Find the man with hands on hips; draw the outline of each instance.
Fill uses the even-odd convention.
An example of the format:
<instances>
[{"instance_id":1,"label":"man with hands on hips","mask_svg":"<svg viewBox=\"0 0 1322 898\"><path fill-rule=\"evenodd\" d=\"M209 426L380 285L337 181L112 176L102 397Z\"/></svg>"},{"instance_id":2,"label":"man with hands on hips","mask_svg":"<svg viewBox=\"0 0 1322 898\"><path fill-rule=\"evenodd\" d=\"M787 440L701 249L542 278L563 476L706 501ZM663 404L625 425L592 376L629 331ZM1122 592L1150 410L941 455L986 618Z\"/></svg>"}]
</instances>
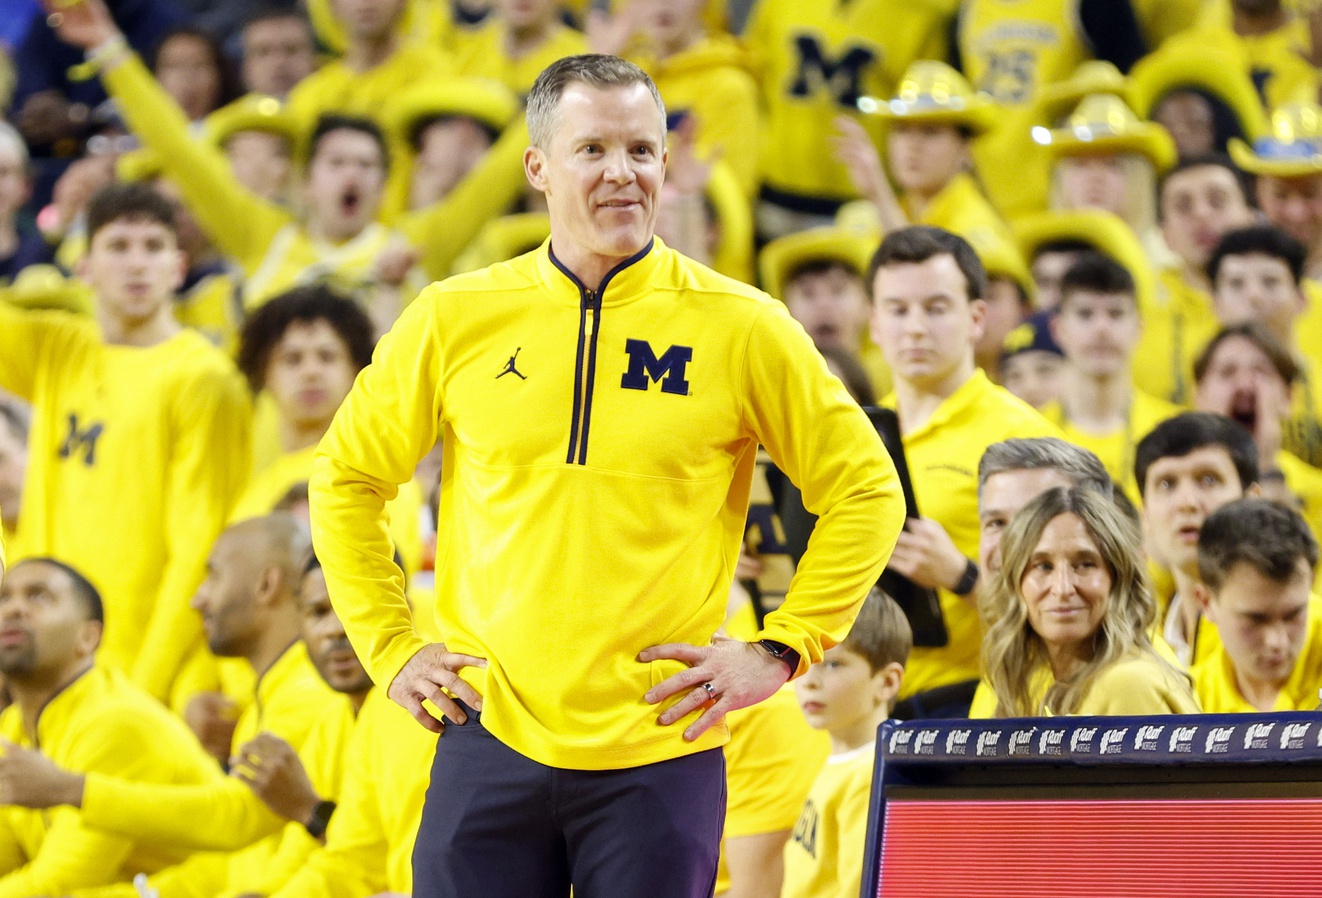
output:
<instances>
[{"instance_id":1,"label":"man with hands on hips","mask_svg":"<svg viewBox=\"0 0 1322 898\"><path fill-rule=\"evenodd\" d=\"M676 254L652 235L666 160L664 107L650 78L614 56L563 58L543 72L529 97L525 176L548 200L552 238L525 256L431 286L409 307L360 377L319 449L310 490L314 539L335 607L369 673L425 727L443 730L414 854L414 895L440 896L577 896L711 895L724 810L723 714L765 699L843 638L893 546L904 514L894 469L875 432L780 302ZM819 522L787 596L752 643L716 637L739 552L758 444L798 486ZM444 445L437 549L436 624L445 642L429 644L416 633L382 522L384 504L438 439Z\"/></svg>"}]
</instances>

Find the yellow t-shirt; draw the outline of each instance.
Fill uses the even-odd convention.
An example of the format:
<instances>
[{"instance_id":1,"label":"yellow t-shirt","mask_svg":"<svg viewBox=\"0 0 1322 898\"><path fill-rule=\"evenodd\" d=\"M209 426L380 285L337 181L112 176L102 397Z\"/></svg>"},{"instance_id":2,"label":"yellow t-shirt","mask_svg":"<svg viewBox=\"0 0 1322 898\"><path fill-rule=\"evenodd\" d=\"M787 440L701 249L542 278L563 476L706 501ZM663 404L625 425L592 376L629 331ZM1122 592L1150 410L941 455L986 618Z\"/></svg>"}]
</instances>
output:
<instances>
[{"instance_id":1,"label":"yellow t-shirt","mask_svg":"<svg viewBox=\"0 0 1322 898\"><path fill-rule=\"evenodd\" d=\"M1319 707L1319 689L1322 685L1322 599L1314 594L1309 600L1307 634L1304 645L1289 677L1277 696L1272 711L1313 711ZM1212 655L1194 666L1192 674L1197 695L1205 713L1257 713L1259 709L1250 704L1241 694L1233 661L1223 645L1218 645Z\"/></svg>"},{"instance_id":2,"label":"yellow t-shirt","mask_svg":"<svg viewBox=\"0 0 1322 898\"><path fill-rule=\"evenodd\" d=\"M104 775L130 782L176 787L216 782L221 772L182 722L115 670L94 666L54 696L38 715L35 734L26 731L20 706L12 705L0 715L0 735L14 744L39 750L60 767L91 776ZM181 860L187 854L168 842L129 838L99 829L77 810L66 806L39 811L11 806L0 808L0 896L7 898L67 894L76 889L117 882L128 883L137 872L151 872Z\"/></svg>"},{"instance_id":3,"label":"yellow t-shirt","mask_svg":"<svg viewBox=\"0 0 1322 898\"><path fill-rule=\"evenodd\" d=\"M174 308L176 320L182 325L196 330L228 355L234 355L237 349L237 339L242 320L242 311L239 296L242 279L225 265L217 264L198 274L191 284L187 282L176 297Z\"/></svg>"},{"instance_id":4,"label":"yellow t-shirt","mask_svg":"<svg viewBox=\"0 0 1322 898\"><path fill-rule=\"evenodd\" d=\"M755 196L758 183L758 165L761 135L760 90L748 53L738 41L728 35L710 35L690 47L662 61L643 55L633 58L654 80L663 99L669 117L692 114L697 121L696 152L700 158L719 157L729 165L746 197Z\"/></svg>"},{"instance_id":5,"label":"yellow t-shirt","mask_svg":"<svg viewBox=\"0 0 1322 898\"><path fill-rule=\"evenodd\" d=\"M1068 78L1091 54L1081 37L1075 0L972 0L963 4L957 36L964 70L974 88L992 96L1004 109L992 128L973 143L973 156L992 202L1006 215L1030 214L1046 208L1050 179L1051 157L1030 137L1034 125L1053 126L1055 122L1039 121L1034 102L1043 86Z\"/></svg>"},{"instance_id":6,"label":"yellow t-shirt","mask_svg":"<svg viewBox=\"0 0 1322 898\"><path fill-rule=\"evenodd\" d=\"M1014 237L1004 221L984 195L973 177L966 173L960 173L950 180L926 207L915 222L913 215L908 216L913 223L938 227L962 236L976 247L996 243L1015 246ZM910 209L905 202L906 213Z\"/></svg>"},{"instance_id":7,"label":"yellow t-shirt","mask_svg":"<svg viewBox=\"0 0 1322 898\"><path fill-rule=\"evenodd\" d=\"M1133 356L1131 368L1135 386L1150 395L1182 406L1191 403L1196 389L1193 376L1193 364L1199 353L1220 328L1208 294L1186 281L1177 270L1167 269L1159 274L1152 299L1140 308L1143 330Z\"/></svg>"},{"instance_id":8,"label":"yellow t-shirt","mask_svg":"<svg viewBox=\"0 0 1322 898\"><path fill-rule=\"evenodd\" d=\"M310 479L317 448L315 444L304 449L281 454L274 462L254 476L236 504L231 517L232 522L263 516L272 512L277 504L294 488L301 485L306 486ZM421 568L423 551L420 518L425 500L420 486L412 479L400 485L398 495L386 505L390 534L396 549L404 560L405 574L411 577Z\"/></svg>"},{"instance_id":9,"label":"yellow t-shirt","mask_svg":"<svg viewBox=\"0 0 1322 898\"><path fill-rule=\"evenodd\" d=\"M744 36L759 65L766 125L760 155L764 194L842 202L856 197L845 168L836 160L829 140L836 132L833 120L844 113L855 117L869 132L880 150L883 128L878 117L861 115L856 104L859 97L891 98L908 64L919 58L945 59L948 54L947 35L953 4L942 0L919 0L898 4L884 0L855 0L849 3L805 3L800 0L761 0L754 9Z\"/></svg>"},{"instance_id":10,"label":"yellow t-shirt","mask_svg":"<svg viewBox=\"0 0 1322 898\"><path fill-rule=\"evenodd\" d=\"M1322 470L1307 464L1292 454L1282 451L1276 456L1276 465L1284 476L1286 488L1299 501L1299 509L1315 538L1322 541Z\"/></svg>"},{"instance_id":11,"label":"yellow t-shirt","mask_svg":"<svg viewBox=\"0 0 1322 898\"><path fill-rule=\"evenodd\" d=\"M247 391L232 362L195 331L182 330L158 345L143 348L105 344L94 321L60 312L23 312L0 303L0 385L34 406L18 542L25 554L55 556L85 574L105 598L107 621L99 656L102 663L130 672L135 682L163 699L190 649L201 641L201 621L187 603L204 576L206 557L248 475L250 406Z\"/></svg>"},{"instance_id":12,"label":"yellow t-shirt","mask_svg":"<svg viewBox=\"0 0 1322 898\"><path fill-rule=\"evenodd\" d=\"M1274 109L1288 102L1304 100L1316 101L1319 79L1312 66L1306 61L1312 46L1307 23L1302 16L1294 15L1281 27L1265 34L1240 36L1232 28L1232 5L1230 0L1207 0L1195 26L1179 38L1198 44L1223 46L1239 54L1266 108Z\"/></svg>"},{"instance_id":13,"label":"yellow t-shirt","mask_svg":"<svg viewBox=\"0 0 1322 898\"><path fill-rule=\"evenodd\" d=\"M1113 480L1120 484L1129 498L1137 505L1141 503L1134 467L1134 454L1137 444L1159 423L1182 412L1180 407L1152 396L1140 390L1134 389L1126 426L1109 434L1099 435L1082 431L1068 420L1059 402L1051 402L1041 410L1044 416L1060 427L1067 440L1096 454Z\"/></svg>"},{"instance_id":14,"label":"yellow t-shirt","mask_svg":"<svg viewBox=\"0 0 1322 898\"><path fill-rule=\"evenodd\" d=\"M1294 342L1295 357L1300 369L1300 379L1294 384L1290 417L1286 422L1283 434L1283 448L1315 467L1322 467L1322 384L1318 383L1316 372L1322 369L1322 283L1311 279L1304 279L1302 286L1307 302L1306 308L1296 323Z\"/></svg>"},{"instance_id":15,"label":"yellow t-shirt","mask_svg":"<svg viewBox=\"0 0 1322 898\"><path fill-rule=\"evenodd\" d=\"M1200 709L1187 676L1158 658L1154 651L1134 651L1099 673L1075 713L1080 716L1121 716L1199 713ZM1030 676L1030 694L1033 698L1032 704L1039 709L1038 716L1055 716L1044 704L1046 692L1055 684L1050 669L1043 667ZM969 714L970 718L981 719L996 717L996 696L986 680L979 683Z\"/></svg>"},{"instance_id":16,"label":"yellow t-shirt","mask_svg":"<svg viewBox=\"0 0 1322 898\"><path fill-rule=\"evenodd\" d=\"M971 559L978 557L979 523L977 508L977 464L987 446L1008 438L1060 436L1060 431L1033 408L989 380L980 369L943 402L926 423L904 435L903 442L919 514L940 523L962 554ZM950 640L944 647L914 647L906 667L902 697L936 687L978 678L982 629L971 597L963 598L941 589L939 599ZM882 403L895 408L894 393Z\"/></svg>"},{"instance_id":17,"label":"yellow t-shirt","mask_svg":"<svg viewBox=\"0 0 1322 898\"><path fill-rule=\"evenodd\" d=\"M785 870L781 898L856 898L860 892L869 802L876 749L875 742L856 749L828 757L812 786L784 852Z\"/></svg>"},{"instance_id":18,"label":"yellow t-shirt","mask_svg":"<svg viewBox=\"0 0 1322 898\"><path fill-rule=\"evenodd\" d=\"M455 38L457 45L455 68L457 74L464 77L489 79L500 82L519 97L526 97L540 72L554 62L562 58L587 52L587 41L582 33L563 25L555 27L545 41L534 50L518 58L510 57L506 48L507 28L494 16L488 23L471 32L457 31Z\"/></svg>"},{"instance_id":19,"label":"yellow t-shirt","mask_svg":"<svg viewBox=\"0 0 1322 898\"><path fill-rule=\"evenodd\" d=\"M385 60L366 72L356 71L337 59L327 63L298 83L290 92L287 104L288 112L297 119L304 133L310 134L318 118L327 112L376 119L392 97L423 80L448 77L454 74L453 59L437 46L422 41L407 39Z\"/></svg>"},{"instance_id":20,"label":"yellow t-shirt","mask_svg":"<svg viewBox=\"0 0 1322 898\"><path fill-rule=\"evenodd\" d=\"M730 742L725 746L727 781L727 808L723 840L791 830L797 820L811 787L831 751L827 732L810 727L798 704L793 687L788 684L764 702L729 714L726 719L730 730ZM722 850L715 891L718 896L729 889L731 885Z\"/></svg>"}]
</instances>

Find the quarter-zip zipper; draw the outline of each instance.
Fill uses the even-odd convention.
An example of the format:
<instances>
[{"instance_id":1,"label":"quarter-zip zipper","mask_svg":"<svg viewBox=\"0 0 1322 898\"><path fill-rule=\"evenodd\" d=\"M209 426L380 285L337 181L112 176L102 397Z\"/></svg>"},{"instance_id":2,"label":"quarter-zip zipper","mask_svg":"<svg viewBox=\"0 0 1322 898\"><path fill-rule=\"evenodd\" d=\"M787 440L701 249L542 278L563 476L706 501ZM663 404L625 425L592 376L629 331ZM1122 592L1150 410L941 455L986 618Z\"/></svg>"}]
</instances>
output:
<instances>
[{"instance_id":1,"label":"quarter-zip zipper","mask_svg":"<svg viewBox=\"0 0 1322 898\"><path fill-rule=\"evenodd\" d=\"M603 296L612 278L618 273L646 256L654 242L650 240L644 248L609 271L595 291L587 289L551 252L552 263L573 282L580 292L580 319L575 366L574 393L570 435L566 463L571 464L586 465L597 357L597 351Z\"/></svg>"},{"instance_id":2,"label":"quarter-zip zipper","mask_svg":"<svg viewBox=\"0 0 1322 898\"><path fill-rule=\"evenodd\" d=\"M581 302L579 335L576 359L575 390L571 431L567 459L568 464L586 464L587 441L590 424L591 403L596 359L598 325L601 312L601 295L580 286Z\"/></svg>"}]
</instances>

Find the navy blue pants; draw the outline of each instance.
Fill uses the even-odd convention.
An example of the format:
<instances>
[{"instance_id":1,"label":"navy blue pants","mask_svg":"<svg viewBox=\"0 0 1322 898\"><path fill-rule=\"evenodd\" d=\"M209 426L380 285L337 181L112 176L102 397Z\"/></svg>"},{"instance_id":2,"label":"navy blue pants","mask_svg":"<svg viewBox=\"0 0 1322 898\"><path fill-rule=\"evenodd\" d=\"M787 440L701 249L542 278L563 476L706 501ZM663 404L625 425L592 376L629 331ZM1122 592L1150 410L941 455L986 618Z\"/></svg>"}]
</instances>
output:
<instances>
[{"instance_id":1,"label":"navy blue pants","mask_svg":"<svg viewBox=\"0 0 1322 898\"><path fill-rule=\"evenodd\" d=\"M508 748L481 726L480 715L470 712L467 725L449 724L438 745L413 857L413 898L567 898L572 883L575 898L709 898L713 894L726 800L724 757L720 748L640 767L605 771L568 770L544 766Z\"/></svg>"}]
</instances>

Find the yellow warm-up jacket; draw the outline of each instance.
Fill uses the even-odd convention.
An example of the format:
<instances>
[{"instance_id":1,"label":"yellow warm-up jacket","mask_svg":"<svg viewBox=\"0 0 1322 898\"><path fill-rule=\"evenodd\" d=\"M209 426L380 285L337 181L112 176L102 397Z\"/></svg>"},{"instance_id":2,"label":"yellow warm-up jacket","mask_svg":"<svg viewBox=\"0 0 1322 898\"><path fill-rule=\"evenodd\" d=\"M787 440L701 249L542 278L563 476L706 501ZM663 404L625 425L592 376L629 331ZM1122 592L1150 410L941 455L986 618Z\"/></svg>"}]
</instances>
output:
<instances>
[{"instance_id":1,"label":"yellow warm-up jacket","mask_svg":"<svg viewBox=\"0 0 1322 898\"><path fill-rule=\"evenodd\" d=\"M872 427L782 305L759 291L708 270L654 240L589 291L560 264L547 243L531 254L429 287L378 346L320 446L310 487L314 540L339 617L375 682L387 685L425 642L414 632L381 511L439 437L444 445L436 568L437 625L448 649L487 658L489 667L462 671L484 698L482 722L501 741L537 762L571 769L612 769L650 763L717 746L728 738L722 726L687 744L681 726L661 727L643 693L685 666L678 661L638 662L641 649L670 641L706 645L722 622L742 537L758 443L803 492L805 505L820 521L782 607L767 616L761 637L787 643L812 664L845 634L897 538L904 514L894 468Z\"/></svg>"}]
</instances>

